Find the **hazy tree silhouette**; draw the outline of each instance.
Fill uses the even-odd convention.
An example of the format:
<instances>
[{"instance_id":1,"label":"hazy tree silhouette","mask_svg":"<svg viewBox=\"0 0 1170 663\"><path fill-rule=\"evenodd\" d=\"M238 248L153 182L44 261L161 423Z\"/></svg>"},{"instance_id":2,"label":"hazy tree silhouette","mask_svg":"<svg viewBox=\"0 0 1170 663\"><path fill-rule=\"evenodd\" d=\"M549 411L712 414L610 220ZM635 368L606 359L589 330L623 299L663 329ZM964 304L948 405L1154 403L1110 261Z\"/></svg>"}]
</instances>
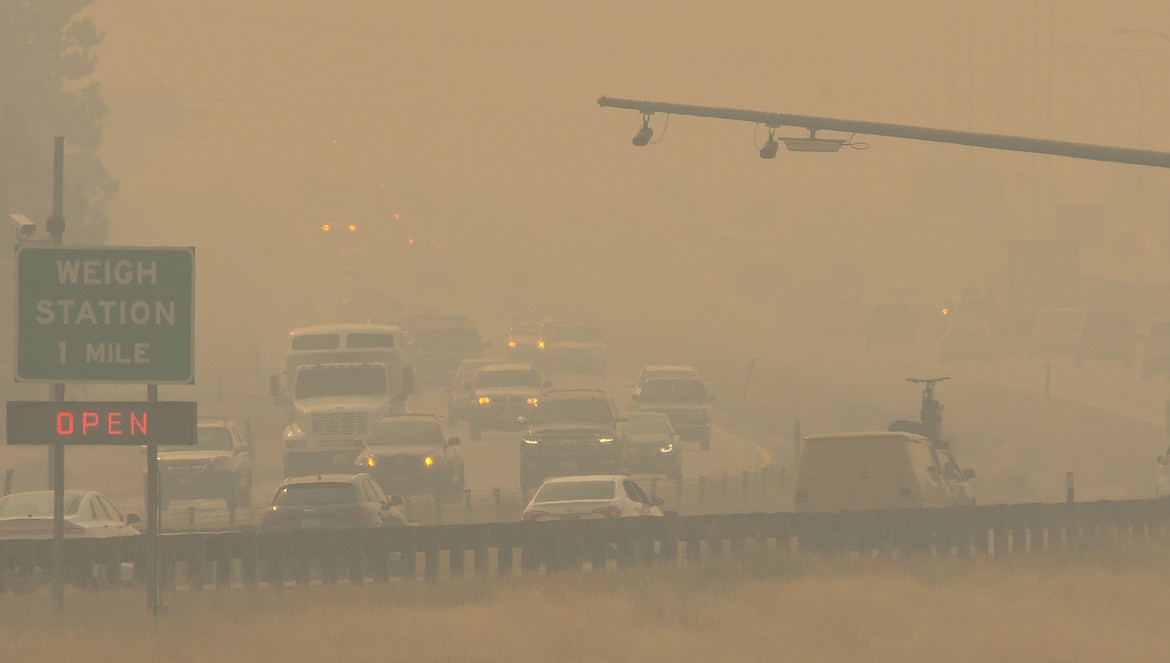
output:
<instances>
[{"instance_id":1,"label":"hazy tree silhouette","mask_svg":"<svg viewBox=\"0 0 1170 663\"><path fill-rule=\"evenodd\" d=\"M101 120L108 110L101 98L99 84L92 77L96 60L90 51L104 38L92 20L78 15L93 0L0 0L0 215L24 213L40 225L51 212L52 178L52 137L60 135L66 136L65 193L66 243L100 243L106 239L110 222L104 211L118 187L98 157L102 129Z\"/></svg>"}]
</instances>

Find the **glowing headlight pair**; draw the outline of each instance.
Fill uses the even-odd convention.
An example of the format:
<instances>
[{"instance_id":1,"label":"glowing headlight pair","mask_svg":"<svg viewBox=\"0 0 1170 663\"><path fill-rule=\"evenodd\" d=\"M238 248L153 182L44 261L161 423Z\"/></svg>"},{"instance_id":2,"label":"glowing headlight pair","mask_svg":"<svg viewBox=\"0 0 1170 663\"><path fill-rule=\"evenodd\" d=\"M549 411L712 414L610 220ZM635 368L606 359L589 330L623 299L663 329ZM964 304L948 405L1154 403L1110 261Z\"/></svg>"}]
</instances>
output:
<instances>
[{"instance_id":1,"label":"glowing headlight pair","mask_svg":"<svg viewBox=\"0 0 1170 663\"><path fill-rule=\"evenodd\" d=\"M539 401L539 397L531 397L527 399L527 405L532 406L534 407L538 405Z\"/></svg>"},{"instance_id":2,"label":"glowing headlight pair","mask_svg":"<svg viewBox=\"0 0 1170 663\"><path fill-rule=\"evenodd\" d=\"M609 444L613 442L615 438L608 436L603 437L599 437L598 442L602 444Z\"/></svg>"},{"instance_id":3,"label":"glowing headlight pair","mask_svg":"<svg viewBox=\"0 0 1170 663\"><path fill-rule=\"evenodd\" d=\"M491 398L488 396L482 396L478 398L478 404L481 406L487 406L491 404Z\"/></svg>"},{"instance_id":4,"label":"glowing headlight pair","mask_svg":"<svg viewBox=\"0 0 1170 663\"><path fill-rule=\"evenodd\" d=\"M664 453L669 453L673 451L673 445L669 443L662 447L661 446L660 452L666 454Z\"/></svg>"},{"instance_id":5,"label":"glowing headlight pair","mask_svg":"<svg viewBox=\"0 0 1170 663\"><path fill-rule=\"evenodd\" d=\"M529 445L535 445L539 444L539 439L532 437L526 437L522 438L524 442Z\"/></svg>"}]
</instances>

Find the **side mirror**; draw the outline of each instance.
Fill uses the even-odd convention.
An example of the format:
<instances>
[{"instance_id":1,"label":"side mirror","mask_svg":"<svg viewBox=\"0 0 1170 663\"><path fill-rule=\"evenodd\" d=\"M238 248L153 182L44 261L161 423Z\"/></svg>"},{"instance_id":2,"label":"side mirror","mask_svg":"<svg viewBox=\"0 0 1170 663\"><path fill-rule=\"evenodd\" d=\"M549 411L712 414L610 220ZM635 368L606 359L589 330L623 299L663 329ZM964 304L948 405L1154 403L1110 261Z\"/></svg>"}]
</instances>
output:
<instances>
[{"instance_id":1,"label":"side mirror","mask_svg":"<svg viewBox=\"0 0 1170 663\"><path fill-rule=\"evenodd\" d=\"M651 498L651 506L660 506L664 503L664 499L659 496L655 496Z\"/></svg>"},{"instance_id":2,"label":"side mirror","mask_svg":"<svg viewBox=\"0 0 1170 663\"><path fill-rule=\"evenodd\" d=\"M387 504L392 507L395 506L400 506L406 503L404 499L401 495L390 495Z\"/></svg>"},{"instance_id":3,"label":"side mirror","mask_svg":"<svg viewBox=\"0 0 1170 663\"><path fill-rule=\"evenodd\" d=\"M962 475L964 481L972 479L977 475L973 469L965 469Z\"/></svg>"},{"instance_id":4,"label":"side mirror","mask_svg":"<svg viewBox=\"0 0 1170 663\"><path fill-rule=\"evenodd\" d=\"M447 440L446 446L450 447L451 446L457 446L461 444L460 438L456 437L452 437Z\"/></svg>"},{"instance_id":5,"label":"side mirror","mask_svg":"<svg viewBox=\"0 0 1170 663\"><path fill-rule=\"evenodd\" d=\"M140 517L136 514L131 513L126 516L125 521L126 525L132 525L136 524L140 522Z\"/></svg>"}]
</instances>

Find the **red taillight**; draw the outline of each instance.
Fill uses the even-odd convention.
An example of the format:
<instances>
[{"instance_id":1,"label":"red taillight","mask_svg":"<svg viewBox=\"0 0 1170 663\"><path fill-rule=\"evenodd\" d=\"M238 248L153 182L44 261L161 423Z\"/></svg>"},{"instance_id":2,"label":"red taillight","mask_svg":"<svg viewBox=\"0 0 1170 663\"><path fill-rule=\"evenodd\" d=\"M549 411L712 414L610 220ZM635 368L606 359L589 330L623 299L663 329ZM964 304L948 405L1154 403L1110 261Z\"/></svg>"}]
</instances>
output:
<instances>
[{"instance_id":1,"label":"red taillight","mask_svg":"<svg viewBox=\"0 0 1170 663\"><path fill-rule=\"evenodd\" d=\"M544 516L548 515L547 512L530 510L526 510L522 515L522 521L536 521L538 517Z\"/></svg>"},{"instance_id":2,"label":"red taillight","mask_svg":"<svg viewBox=\"0 0 1170 663\"><path fill-rule=\"evenodd\" d=\"M596 509L592 512L601 514L607 518L616 518L620 516L623 511L621 507L615 506L608 507Z\"/></svg>"}]
</instances>

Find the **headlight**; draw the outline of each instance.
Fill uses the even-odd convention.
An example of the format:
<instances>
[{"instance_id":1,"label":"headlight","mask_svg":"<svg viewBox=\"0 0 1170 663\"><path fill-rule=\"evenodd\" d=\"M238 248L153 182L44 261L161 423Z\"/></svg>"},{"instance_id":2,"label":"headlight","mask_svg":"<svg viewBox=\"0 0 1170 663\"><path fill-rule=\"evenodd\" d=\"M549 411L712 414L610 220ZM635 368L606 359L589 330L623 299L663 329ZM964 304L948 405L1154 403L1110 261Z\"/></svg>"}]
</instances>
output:
<instances>
[{"instance_id":1,"label":"headlight","mask_svg":"<svg viewBox=\"0 0 1170 663\"><path fill-rule=\"evenodd\" d=\"M604 436L598 438L598 442L602 444L611 444L615 439L611 436Z\"/></svg>"},{"instance_id":2,"label":"headlight","mask_svg":"<svg viewBox=\"0 0 1170 663\"><path fill-rule=\"evenodd\" d=\"M424 458L424 462L425 466L429 468L433 466L435 462L433 457L428 455Z\"/></svg>"},{"instance_id":3,"label":"headlight","mask_svg":"<svg viewBox=\"0 0 1170 663\"><path fill-rule=\"evenodd\" d=\"M368 456L364 459L364 463L369 467L376 467L376 458L372 456Z\"/></svg>"},{"instance_id":4,"label":"headlight","mask_svg":"<svg viewBox=\"0 0 1170 663\"><path fill-rule=\"evenodd\" d=\"M673 451L673 445L670 443L668 443L660 449L661 453L669 453Z\"/></svg>"},{"instance_id":5,"label":"headlight","mask_svg":"<svg viewBox=\"0 0 1170 663\"><path fill-rule=\"evenodd\" d=\"M545 349L546 345L544 340L540 340L539 342L538 340L537 347L540 349Z\"/></svg>"},{"instance_id":6,"label":"headlight","mask_svg":"<svg viewBox=\"0 0 1170 663\"><path fill-rule=\"evenodd\" d=\"M538 397L531 397L527 399L527 404L534 407L538 405L539 399Z\"/></svg>"},{"instance_id":7,"label":"headlight","mask_svg":"<svg viewBox=\"0 0 1170 663\"><path fill-rule=\"evenodd\" d=\"M535 437L531 436L526 436L522 439L526 444L535 445L539 444L539 439Z\"/></svg>"},{"instance_id":8,"label":"headlight","mask_svg":"<svg viewBox=\"0 0 1170 663\"><path fill-rule=\"evenodd\" d=\"M478 398L478 402L480 406L487 406L491 404L491 398L488 396L482 396Z\"/></svg>"},{"instance_id":9,"label":"headlight","mask_svg":"<svg viewBox=\"0 0 1170 663\"><path fill-rule=\"evenodd\" d=\"M517 347L517 343L513 340L509 340L508 343L508 347L512 349L516 348Z\"/></svg>"}]
</instances>

